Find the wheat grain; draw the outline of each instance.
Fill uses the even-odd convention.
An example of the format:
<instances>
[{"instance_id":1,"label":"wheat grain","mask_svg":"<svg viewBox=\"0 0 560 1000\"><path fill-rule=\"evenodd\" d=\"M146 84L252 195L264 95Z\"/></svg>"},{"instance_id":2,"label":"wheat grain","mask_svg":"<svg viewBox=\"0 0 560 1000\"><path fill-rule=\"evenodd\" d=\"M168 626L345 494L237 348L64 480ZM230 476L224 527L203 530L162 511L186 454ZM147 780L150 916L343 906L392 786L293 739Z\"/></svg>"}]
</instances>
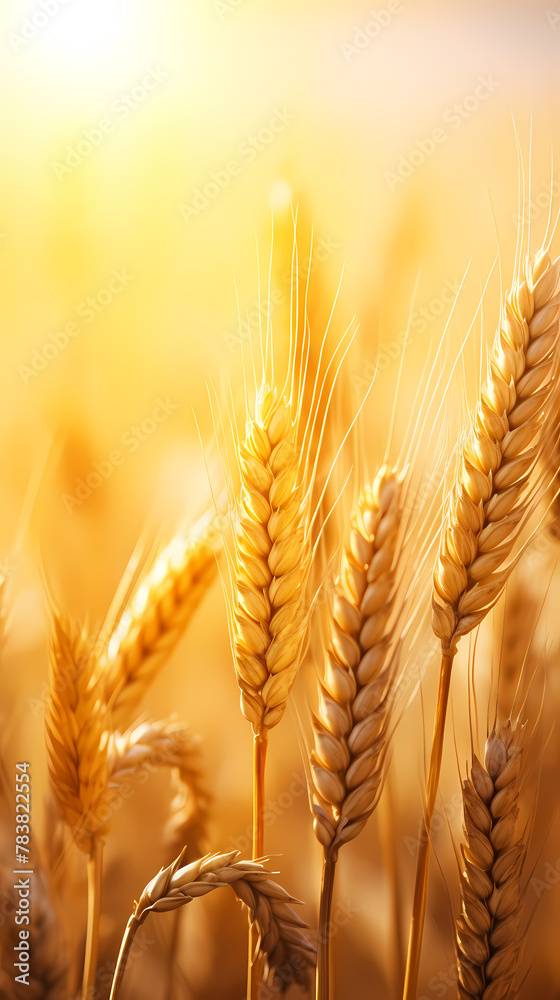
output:
<instances>
[{"instance_id":1,"label":"wheat grain","mask_svg":"<svg viewBox=\"0 0 560 1000\"><path fill-rule=\"evenodd\" d=\"M233 610L233 644L236 673L241 692L241 708L256 734L264 732L278 724L282 717L301 660L308 615L304 600L311 562L309 528L311 499L307 483L302 475L296 425L289 401L264 384L258 395L254 418L248 419L246 435L239 448L241 487L235 527L235 584Z\"/></svg>"},{"instance_id":2,"label":"wheat grain","mask_svg":"<svg viewBox=\"0 0 560 1000\"><path fill-rule=\"evenodd\" d=\"M271 879L261 863L237 861L238 851L221 855L209 855L186 866L181 866L182 854L167 868L163 869L147 884L135 906L124 935L111 992L111 1000L117 996L127 958L136 930L151 912L165 912L176 909L198 897L219 888L231 886L237 897L248 907L251 919L258 931L257 949L266 958L266 977L281 988L285 983L279 977L279 970L291 962L296 983L306 984L310 970L314 963L315 950L307 936L307 926L291 907L297 901Z\"/></svg>"},{"instance_id":3,"label":"wheat grain","mask_svg":"<svg viewBox=\"0 0 560 1000\"><path fill-rule=\"evenodd\" d=\"M376 804L381 783L394 695L395 661L392 655L392 636L390 621L394 608L397 543L401 519L401 482L394 472L382 468L371 487L362 491L353 517L350 537L344 548L340 573L335 583L334 605L330 624L331 634L327 645L325 677L321 685L321 703L315 722L315 746L311 757L314 788L314 831L324 849L336 856L341 845L356 837L365 825Z\"/></svg>"},{"instance_id":4,"label":"wheat grain","mask_svg":"<svg viewBox=\"0 0 560 1000\"><path fill-rule=\"evenodd\" d=\"M536 498L532 476L542 448L540 433L551 406L556 347L558 342L560 303L558 292L560 281L560 257L552 264L548 253L541 251L531 260L526 261L524 275L506 297L500 324L490 357L488 377L475 411L471 427L461 450L459 466L448 501L434 576L433 627L445 651L454 652L458 639L478 625L501 594L511 567L504 565L511 553L525 518Z\"/></svg>"},{"instance_id":5,"label":"wheat grain","mask_svg":"<svg viewBox=\"0 0 560 1000\"><path fill-rule=\"evenodd\" d=\"M163 550L153 569L146 577L128 604L114 630L106 651L100 658L99 673L104 675L108 702L111 706L115 727L130 721L148 686L182 634L217 573L216 555L220 536L207 514L194 527L185 539L177 537Z\"/></svg>"},{"instance_id":6,"label":"wheat grain","mask_svg":"<svg viewBox=\"0 0 560 1000\"><path fill-rule=\"evenodd\" d=\"M461 913L456 923L458 974L458 993L461 1000L505 1000L513 994L513 986L519 967L523 937L520 931L523 915L521 878L527 847L523 833L519 839L515 828L518 815L518 801L523 761L524 728L508 721L497 732L493 731L487 740L484 767L474 756L470 778L463 782L464 825L466 844L462 846L463 868L461 875Z\"/></svg>"}]
</instances>

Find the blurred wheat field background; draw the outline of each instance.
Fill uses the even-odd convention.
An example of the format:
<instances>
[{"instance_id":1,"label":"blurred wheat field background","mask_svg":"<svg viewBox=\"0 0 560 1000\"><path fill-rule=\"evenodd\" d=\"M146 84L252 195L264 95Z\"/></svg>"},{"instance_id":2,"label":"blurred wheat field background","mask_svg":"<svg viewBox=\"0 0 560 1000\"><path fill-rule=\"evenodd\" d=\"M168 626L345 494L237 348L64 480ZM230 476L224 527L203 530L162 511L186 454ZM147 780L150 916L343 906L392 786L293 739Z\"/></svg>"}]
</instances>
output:
<instances>
[{"instance_id":1,"label":"blurred wheat field background","mask_svg":"<svg viewBox=\"0 0 560 1000\"><path fill-rule=\"evenodd\" d=\"M334 572L357 494L382 465L393 420L391 463L416 430L407 517L417 541L403 556L426 561L406 608L414 620L402 657L409 683L394 715L403 714L390 742L387 776L376 812L336 862L331 998L401 997L416 866L421 845L424 787L439 680L438 641L430 630L431 576L444 489L453 480L450 459L475 403L504 294L513 284L518 236L533 255L560 207L558 102L560 10L544 2L456 3L259 3L255 0L137 3L127 0L7 0L0 13L2 136L0 229L2 388L0 563L5 624L1 664L2 759L11 791L18 761L30 761L32 787L32 860L47 870L51 909L42 909L39 880L33 890L34 919L49 962L63 970L57 984L34 984L33 996L79 997L88 911L85 856L57 824L50 788L44 725L49 693L50 592L58 609L96 641L116 591L140 539L139 584L163 548L224 499L223 450L215 400L226 414L230 390L241 436L245 429L243 373L259 344L259 316L266 327L270 252L270 315L275 354L287 361L292 290L308 291L311 385L322 337L336 300L327 346L328 358L347 328L358 331L337 377L313 495L315 505L339 445L363 403L320 505L319 523L351 477L323 532L311 584ZM560 998L560 961L555 937L560 910L560 833L557 814L559 660L556 608L559 584L552 489L535 513L544 522L479 631L462 641L455 661L442 771L432 830L428 902L417 996L423 1000L457 996L454 922L460 910L458 846L463 840L461 785L493 724L495 704L505 722L514 703L530 733L519 824L530 842L524 871L525 945L517 991L496 996ZM198 739L209 821L200 852L252 852L251 732L241 712L220 574L211 571L192 617L128 724L177 716ZM323 629L332 591L327 583L312 616L309 645L281 724L270 733L266 778L265 855L277 881L304 904L298 910L313 930L318 926L322 849L313 833L307 786L317 671L323 671ZM230 892L196 899L179 913L152 914L139 929L121 996L239 1000L246 995L247 918ZM107 998L124 928L143 887L180 852L167 828L175 788L168 769L153 766L113 812L105 852L98 963L92 997ZM13 981L14 813L10 796L2 798L1 996L20 998L33 992ZM434 361L434 377L423 409L413 400ZM544 444L552 451L558 420L549 413ZM297 210L297 273L292 267ZM559 456L546 453L551 477Z\"/></svg>"}]
</instances>

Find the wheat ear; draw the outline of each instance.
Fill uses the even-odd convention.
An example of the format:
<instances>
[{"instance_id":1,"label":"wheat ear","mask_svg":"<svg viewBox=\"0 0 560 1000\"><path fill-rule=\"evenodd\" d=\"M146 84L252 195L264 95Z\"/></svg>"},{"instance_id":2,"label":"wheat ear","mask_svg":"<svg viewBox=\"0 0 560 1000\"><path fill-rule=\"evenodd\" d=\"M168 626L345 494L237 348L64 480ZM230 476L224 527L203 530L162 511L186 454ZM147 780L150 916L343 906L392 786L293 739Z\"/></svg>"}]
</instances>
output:
<instances>
[{"instance_id":1,"label":"wheat ear","mask_svg":"<svg viewBox=\"0 0 560 1000\"><path fill-rule=\"evenodd\" d=\"M85 635L74 630L53 610L50 651L51 667L50 689L45 720L49 774L57 803L78 847L87 854L88 894L88 914L82 996L86 999L93 987L97 958L100 913L103 843L108 821L107 707L94 682L95 664Z\"/></svg>"},{"instance_id":2,"label":"wheat ear","mask_svg":"<svg viewBox=\"0 0 560 1000\"><path fill-rule=\"evenodd\" d=\"M475 628L499 599L513 563L506 564L523 526L538 499L539 487L535 469L542 452L542 425L551 411L559 327L560 303L558 292L560 280L560 257L552 264L548 253L542 250L525 262L524 272L505 299L498 331L489 359L487 379L472 418L470 429L461 449L454 484L448 498L433 582L433 628L442 645L442 666L427 786L423 833L418 858L404 995L405 1000L415 1000L426 900L431 824L437 797L452 666L459 638Z\"/></svg>"},{"instance_id":3,"label":"wheat ear","mask_svg":"<svg viewBox=\"0 0 560 1000\"><path fill-rule=\"evenodd\" d=\"M269 730L281 721L302 658L309 612L305 601L312 556L310 533L311 519L311 483L307 464L298 445L298 416L294 403L264 381L256 397L255 414L247 420L245 437L238 447L238 462L241 483L234 521L233 592L230 610L230 627L237 680L241 691L241 711L251 723L254 736L253 771L253 859L262 856L264 849L265 766ZM251 928L249 938L248 996L255 1000L261 969L253 966L252 957L256 952Z\"/></svg>"},{"instance_id":4,"label":"wheat ear","mask_svg":"<svg viewBox=\"0 0 560 1000\"><path fill-rule=\"evenodd\" d=\"M100 660L98 672L104 676L108 700L111 705L115 727L129 721L161 665L172 650L217 574L216 553L220 536L207 515L191 530L186 539L176 538L163 550L151 572L147 575L126 607Z\"/></svg>"},{"instance_id":5,"label":"wheat ear","mask_svg":"<svg viewBox=\"0 0 560 1000\"><path fill-rule=\"evenodd\" d=\"M521 956L522 940L519 930L523 915L521 876L526 854L525 836L518 837L516 826L519 811L517 804L522 773L524 728L507 721L498 732L493 731L487 740L484 767L474 756L470 778L463 782L464 829L466 842L462 847L463 868L461 874L461 913L456 923L456 940L458 971L458 993L460 1000L507 1000L511 995Z\"/></svg>"},{"instance_id":6,"label":"wheat ear","mask_svg":"<svg viewBox=\"0 0 560 1000\"><path fill-rule=\"evenodd\" d=\"M299 902L269 878L269 874L260 863L237 861L238 851L221 855L209 855L186 866L181 866L182 854L169 866L158 873L144 889L128 922L119 954L111 991L110 1000L116 1000L130 949L137 929L150 912L165 912L176 909L198 897L219 888L231 886L238 898L248 907L251 921L255 923L258 932L257 947L266 960L266 975L280 987L279 970L292 959L296 982L305 984L314 962L315 951L306 934L308 927L292 908L291 904Z\"/></svg>"},{"instance_id":7,"label":"wheat ear","mask_svg":"<svg viewBox=\"0 0 560 1000\"><path fill-rule=\"evenodd\" d=\"M233 648L243 714L251 722L255 736L264 735L281 721L301 658L308 615L304 599L311 562L310 523L310 494L300 466L301 454L297 445L297 425L290 402L266 385L261 388L257 399L255 417L247 421L246 435L239 448L241 490L235 527L235 583L233 617Z\"/></svg>"},{"instance_id":8,"label":"wheat ear","mask_svg":"<svg viewBox=\"0 0 560 1000\"><path fill-rule=\"evenodd\" d=\"M376 805L381 785L395 691L395 661L392 643L391 618L394 608L399 532L401 521L401 482L394 472L382 468L371 487L363 490L352 517L350 535L343 551L340 572L335 584L324 679L320 687L320 707L314 720L315 742L312 757L314 831L324 851L316 996L320 1000L329 1000L329 937L327 930L330 919L335 867L340 847L359 835Z\"/></svg>"},{"instance_id":9,"label":"wheat ear","mask_svg":"<svg viewBox=\"0 0 560 1000\"><path fill-rule=\"evenodd\" d=\"M106 827L100 807L104 803L108 786L107 742L108 714L103 696L94 682L95 666L86 635L75 629L57 613L53 611L50 650L51 675L45 720L49 771L53 793L61 813L79 848L86 853L90 853L95 840L105 835Z\"/></svg>"}]
</instances>

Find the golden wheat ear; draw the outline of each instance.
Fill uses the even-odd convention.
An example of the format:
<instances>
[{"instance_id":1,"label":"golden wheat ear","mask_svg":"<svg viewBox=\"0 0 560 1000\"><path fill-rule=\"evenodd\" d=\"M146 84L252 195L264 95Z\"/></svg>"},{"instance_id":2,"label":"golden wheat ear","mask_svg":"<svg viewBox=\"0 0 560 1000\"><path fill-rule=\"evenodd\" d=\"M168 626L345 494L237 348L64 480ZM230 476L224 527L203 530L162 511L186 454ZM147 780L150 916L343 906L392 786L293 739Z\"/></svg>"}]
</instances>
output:
<instances>
[{"instance_id":1,"label":"golden wheat ear","mask_svg":"<svg viewBox=\"0 0 560 1000\"><path fill-rule=\"evenodd\" d=\"M51 616L50 655L50 686L45 718L48 766L52 789L61 815L71 832L78 847L86 853L90 853L95 840L102 840L107 832L106 803L108 784L107 742L106 737L109 726L108 710L103 695L95 681L95 662L86 633L74 627L54 609Z\"/></svg>"},{"instance_id":2,"label":"golden wheat ear","mask_svg":"<svg viewBox=\"0 0 560 1000\"><path fill-rule=\"evenodd\" d=\"M351 528L343 548L339 575L334 584L334 596L325 651L325 671L320 687L320 704L314 720L314 748L311 755L313 826L316 836L323 848L323 874L321 887L316 995L319 1000L329 1000L329 931L336 864L340 848L360 834L376 805L382 785L397 687L398 644L394 636L398 607L396 579L402 530L402 477L383 467L370 487L362 490L351 519Z\"/></svg>"},{"instance_id":3,"label":"golden wheat ear","mask_svg":"<svg viewBox=\"0 0 560 1000\"><path fill-rule=\"evenodd\" d=\"M470 429L461 450L458 469L447 505L434 577L433 608L433 627L445 650L455 651L458 639L476 627L499 598L511 568L506 562L543 488L534 473L544 446L543 428L552 409L560 314L560 257L551 263L549 254L541 251L531 260L526 261L523 276L506 297L494 346L490 355L488 377L475 410ZM548 485L554 476L548 473Z\"/></svg>"},{"instance_id":4,"label":"golden wheat ear","mask_svg":"<svg viewBox=\"0 0 560 1000\"><path fill-rule=\"evenodd\" d=\"M433 630L441 642L442 654L438 698L426 790L426 805L422 840L418 857L403 1000L413 1000L416 993L426 906L431 825L436 802L442 761L445 726L453 662L459 638L477 627L500 598L514 563L513 550L526 523L553 479L549 466L539 476L538 467L543 453L545 425L555 407L555 377L558 365L560 257L553 262L544 248L524 263L523 272L505 297L494 345L488 360L487 377L459 453L458 466L450 495L447 500L433 580Z\"/></svg>"},{"instance_id":5,"label":"golden wheat ear","mask_svg":"<svg viewBox=\"0 0 560 1000\"><path fill-rule=\"evenodd\" d=\"M289 353L287 360L278 341L274 342L270 315L267 319L266 338L261 337L261 362L258 380L253 357L254 394L245 388L244 430L240 433L232 406L226 399L225 408L229 425L224 424L218 400L216 413L211 401L215 429L220 441L229 502L230 545L225 545L229 581L225 588L231 644L243 715L251 723L253 734L253 860L264 855L265 771L269 732L281 722L305 652L312 599L308 587L319 528L314 526L323 498L316 499L318 467L330 404L340 368L352 342L349 326L326 362L325 358L330 319L312 366L308 362L313 355L307 314L301 317L297 299L299 286L296 278L293 284ZM249 943L248 997L257 1000L261 969L253 965L254 941ZM294 242L295 273L297 277L297 249Z\"/></svg>"},{"instance_id":6,"label":"golden wheat ear","mask_svg":"<svg viewBox=\"0 0 560 1000\"><path fill-rule=\"evenodd\" d=\"M463 782L463 807L465 842L462 846L461 899L461 913L456 922L456 941L458 972L458 994L461 1000L475 1000L485 998L504 1000L514 994L513 986L519 971L522 951L523 896L521 880L527 849L526 834L517 830L519 792L524 770L525 729L517 723L508 722L497 731L493 731L487 739L483 765L474 755L469 779Z\"/></svg>"},{"instance_id":7,"label":"golden wheat ear","mask_svg":"<svg viewBox=\"0 0 560 1000\"><path fill-rule=\"evenodd\" d=\"M256 736L280 723L300 663L308 615L305 597L312 556L310 533L311 499L308 483L301 481L300 454L297 443L297 428L290 403L267 386L262 389L257 400L255 418L247 422L247 433L239 448L241 487L235 526L235 587L233 607L233 648L243 714L251 723Z\"/></svg>"},{"instance_id":8,"label":"golden wheat ear","mask_svg":"<svg viewBox=\"0 0 560 1000\"><path fill-rule=\"evenodd\" d=\"M334 587L334 602L326 651L325 675L320 688L320 705L314 721L315 745L312 755L312 769L314 792L314 831L325 850L336 856L341 846L358 835L375 807L380 790L395 692L396 668L391 621L394 612L397 545L401 524L401 482L394 472L382 469L371 488L363 490L353 515L350 535L344 547L340 572Z\"/></svg>"},{"instance_id":9,"label":"golden wheat ear","mask_svg":"<svg viewBox=\"0 0 560 1000\"><path fill-rule=\"evenodd\" d=\"M74 628L53 608L51 612L50 672L50 689L45 718L48 766L53 791L62 816L79 848L87 855L88 901L86 944L82 988L83 998L91 994L96 973L100 921L103 848L111 813L107 753L109 714L104 688L100 690L96 678L96 664L90 643L84 632Z\"/></svg>"},{"instance_id":10,"label":"golden wheat ear","mask_svg":"<svg viewBox=\"0 0 560 1000\"><path fill-rule=\"evenodd\" d=\"M115 1000L120 988L127 959L137 929L150 913L165 912L176 910L194 899L220 888L230 886L239 900L248 908L251 920L256 926L257 950L265 961L265 977L278 991L283 985L279 973L289 962L295 971L295 981L303 985L308 982L310 971L314 964L315 950L308 937L309 928L291 906L299 902L272 880L261 863L237 861L238 851L221 855L215 853L182 867L183 853L171 865L159 872L144 889L135 905L123 938L111 990L111 1000Z\"/></svg>"}]
</instances>

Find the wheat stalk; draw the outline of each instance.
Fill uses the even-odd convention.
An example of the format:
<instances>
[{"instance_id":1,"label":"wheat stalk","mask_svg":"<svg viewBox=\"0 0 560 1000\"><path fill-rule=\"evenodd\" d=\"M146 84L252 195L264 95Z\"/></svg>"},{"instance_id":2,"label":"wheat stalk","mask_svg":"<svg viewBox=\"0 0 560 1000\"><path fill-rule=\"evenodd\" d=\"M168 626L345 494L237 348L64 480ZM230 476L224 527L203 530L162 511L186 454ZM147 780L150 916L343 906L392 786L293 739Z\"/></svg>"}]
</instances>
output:
<instances>
[{"instance_id":1,"label":"wheat stalk","mask_svg":"<svg viewBox=\"0 0 560 1000\"><path fill-rule=\"evenodd\" d=\"M182 854L169 866L163 869L148 883L135 905L123 938L112 985L110 1000L115 1000L121 984L129 952L137 929L150 912L165 912L177 909L195 898L222 887L231 886L238 898L248 907L251 921L255 924L258 932L257 947L266 960L266 975L275 985L282 984L277 972L292 959L296 982L305 984L314 962L315 949L306 936L307 926L291 907L297 901L271 879L261 863L237 861L238 851L226 854L213 854L182 867Z\"/></svg>"},{"instance_id":2,"label":"wheat stalk","mask_svg":"<svg viewBox=\"0 0 560 1000\"><path fill-rule=\"evenodd\" d=\"M381 785L395 691L395 659L393 655L391 619L395 606L395 576L397 568L399 531L401 524L401 481L395 473L383 467L370 487L362 491L352 517L350 536L344 547L339 575L335 583L324 679L320 687L320 707L314 720L315 742L312 759L314 831L323 848L324 860L320 915L320 939L317 969L317 999L329 1000L329 935L324 931L330 920L335 867L340 847L357 836L364 827L376 804Z\"/></svg>"},{"instance_id":3,"label":"wheat stalk","mask_svg":"<svg viewBox=\"0 0 560 1000\"><path fill-rule=\"evenodd\" d=\"M461 913L456 923L456 939L458 970L458 994L461 1000L505 1000L512 995L513 985L519 966L523 938L519 931L523 915L523 900L520 882L526 854L525 837L518 838L516 827L525 730L520 725L507 721L498 732L493 731L486 742L484 767L474 756L470 778L463 782L464 829L467 843L462 846L463 869L461 873Z\"/></svg>"},{"instance_id":4,"label":"wheat stalk","mask_svg":"<svg viewBox=\"0 0 560 1000\"><path fill-rule=\"evenodd\" d=\"M431 825L437 797L452 666L459 638L476 627L500 597L513 564L508 561L522 528L539 498L539 485L535 470L543 449L542 427L552 408L560 309L560 257L552 263L548 252L541 250L531 259L526 259L523 272L506 297L494 345L489 357L488 374L461 450L454 483L447 501L433 583L433 628L442 645L442 666L426 794L424 826L418 858L404 995L405 1000L415 1000L425 913ZM553 478L548 469L544 477Z\"/></svg>"},{"instance_id":5,"label":"wheat stalk","mask_svg":"<svg viewBox=\"0 0 560 1000\"><path fill-rule=\"evenodd\" d=\"M185 539L177 537L163 550L151 572L147 575L129 602L113 630L107 648L100 657L98 673L104 676L108 701L111 706L115 726L121 725L130 719L158 670L179 639L217 573L216 554L219 534L207 514L193 528Z\"/></svg>"}]
</instances>

